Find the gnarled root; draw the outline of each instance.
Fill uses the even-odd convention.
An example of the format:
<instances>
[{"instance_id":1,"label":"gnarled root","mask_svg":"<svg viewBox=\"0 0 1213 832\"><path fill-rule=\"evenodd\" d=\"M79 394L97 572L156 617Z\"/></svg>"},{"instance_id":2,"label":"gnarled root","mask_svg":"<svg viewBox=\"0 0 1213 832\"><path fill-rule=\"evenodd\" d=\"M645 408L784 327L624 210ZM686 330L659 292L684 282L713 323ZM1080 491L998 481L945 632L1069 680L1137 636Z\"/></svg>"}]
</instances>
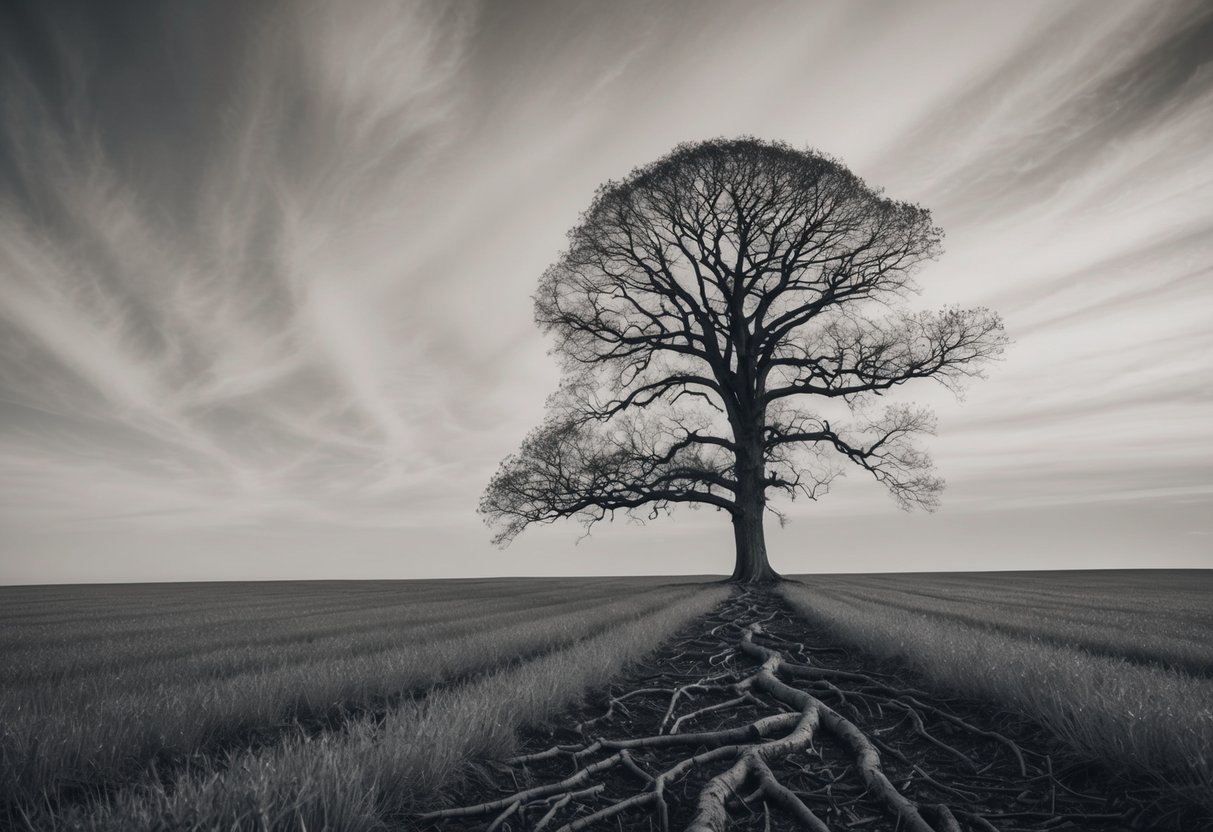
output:
<instances>
[{"instance_id":1,"label":"gnarled root","mask_svg":"<svg viewBox=\"0 0 1213 832\"><path fill-rule=\"evenodd\" d=\"M1028 783L1025 755L1014 741L925 702L926 694L864 673L826 668L789 659L826 651L765 631L780 614L770 596L751 590L737 595L717 613L723 622L675 643L675 655L634 689L607 696L604 711L576 726L584 741L557 745L509 759L527 784L536 782L531 765L549 773L550 780L475 804L420 814L419 820L487 817L487 829L578 831L633 813L647 813L649 825L670 832L672 814L681 814L687 832L725 832L743 812L770 825L772 814L811 832L829 832L831 825L862 827L882 813L902 832L960 832L993 828L974 808L983 783L978 759L939 736L966 734L982 748L1008 749ZM966 773L963 783L942 782L926 770L931 756ZM890 744L890 731L901 730L921 751L912 759ZM625 737L589 733L621 719L633 728ZM885 728L864 730L861 706L884 722ZM895 778L886 773L880 750L894 759ZM920 805L913 797L925 789L935 797ZM641 721L651 726L650 733L634 731ZM853 810L865 808L870 817L859 818ZM785 631L792 629L790 617L783 613ZM961 801L954 809L937 800ZM692 651L699 655L697 663L685 660ZM717 730L691 730L712 723ZM552 778L566 764L573 770Z\"/></svg>"}]
</instances>

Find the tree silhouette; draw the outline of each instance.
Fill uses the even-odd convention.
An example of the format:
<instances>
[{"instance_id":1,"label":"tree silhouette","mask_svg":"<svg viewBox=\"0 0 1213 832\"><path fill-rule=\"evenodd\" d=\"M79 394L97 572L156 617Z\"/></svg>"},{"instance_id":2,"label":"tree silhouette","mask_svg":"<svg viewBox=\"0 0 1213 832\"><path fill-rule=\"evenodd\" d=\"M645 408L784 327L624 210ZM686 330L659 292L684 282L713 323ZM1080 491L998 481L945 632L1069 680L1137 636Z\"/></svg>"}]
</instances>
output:
<instances>
[{"instance_id":1,"label":"tree silhouette","mask_svg":"<svg viewBox=\"0 0 1213 832\"><path fill-rule=\"evenodd\" d=\"M745 138L678 145L669 155L601 187L569 237L569 248L543 276L534 299L537 323L555 337L564 375L544 421L500 467L479 506L503 546L529 525L577 515L589 526L621 509L656 517L679 503L706 504L731 514L736 546L735 582L778 580L768 561L762 524L770 491L816 499L848 463L868 471L904 508L936 506L943 483L912 438L933 428L933 415L924 408L895 404L876 414L865 402L913 379L933 378L955 388L1005 345L1000 319L986 309L900 312L894 304L916 291L909 277L919 264L938 255L942 233L925 208L884 198L836 161L815 152ZM848 426L805 408L814 401L841 413Z\"/></svg>"}]
</instances>

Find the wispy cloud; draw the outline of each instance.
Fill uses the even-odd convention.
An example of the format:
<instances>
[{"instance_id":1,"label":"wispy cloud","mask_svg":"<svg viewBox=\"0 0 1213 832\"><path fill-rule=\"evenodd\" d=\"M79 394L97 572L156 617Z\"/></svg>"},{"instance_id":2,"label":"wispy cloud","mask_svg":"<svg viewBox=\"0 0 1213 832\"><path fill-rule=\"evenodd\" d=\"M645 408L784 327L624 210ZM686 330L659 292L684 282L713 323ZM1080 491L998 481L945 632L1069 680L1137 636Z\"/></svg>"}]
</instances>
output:
<instances>
[{"instance_id":1,"label":"wispy cloud","mask_svg":"<svg viewBox=\"0 0 1213 832\"><path fill-rule=\"evenodd\" d=\"M404 489L434 465L419 432L427 431L428 369L418 365L409 326L418 316L402 295L414 268L402 219L424 215L417 184L449 135L461 100L459 77L472 18L436 5L368 3L353 17L326 3L248 21L255 31L224 57L239 63L238 82L225 91L210 123L181 147L157 146L146 166L111 149L117 135L133 129L99 111L107 75L93 78L86 58L60 61L52 73L10 57L3 100L8 184L0 212L5 339L16 346L2 358L6 400L23 411L21 455L12 450L6 465L22 484L4 505L17 518L155 517L163 504L212 520L245 518L268 506L321 515L330 492L379 494L386 481ZM184 21L163 21L148 34L177 41L182 62L141 69L180 74L172 93L189 101L209 80L210 65L190 58L204 48ZM107 48L49 17L38 29L62 56L95 51L102 62ZM98 465L123 472L117 485L97 494ZM154 135L171 107L147 114L138 129ZM125 464L173 453L175 470ZM60 430L50 434L29 413L58 413ZM100 427L122 429L126 442L109 446ZM390 275L398 291L383 295Z\"/></svg>"},{"instance_id":2,"label":"wispy cloud","mask_svg":"<svg viewBox=\"0 0 1213 832\"><path fill-rule=\"evenodd\" d=\"M597 186L689 139L748 132L832 152L893 195L928 205L948 233L946 255L922 274L923 304L987 304L1004 313L1015 345L961 406L936 391L905 391L939 406L942 425L931 450L951 485L949 511L1036 510L1051 506L1206 505L1213 480L1213 335L1213 160L1206 143L1213 130L1213 11L1204 2L954 3L499 3L316 3L182 7L15 6L0 22L0 510L8 529L72 529L121 542L124 532L267 528L304 536L318 523L349 530L410 530L445 525L480 540L472 507L488 473L538 419L557 372L530 320L529 293ZM892 508L855 476L807 513L864 514L878 524ZM518 571L535 571L569 539L552 535L550 545L531 542ZM714 528L719 518L691 516L653 535Z\"/></svg>"}]
</instances>

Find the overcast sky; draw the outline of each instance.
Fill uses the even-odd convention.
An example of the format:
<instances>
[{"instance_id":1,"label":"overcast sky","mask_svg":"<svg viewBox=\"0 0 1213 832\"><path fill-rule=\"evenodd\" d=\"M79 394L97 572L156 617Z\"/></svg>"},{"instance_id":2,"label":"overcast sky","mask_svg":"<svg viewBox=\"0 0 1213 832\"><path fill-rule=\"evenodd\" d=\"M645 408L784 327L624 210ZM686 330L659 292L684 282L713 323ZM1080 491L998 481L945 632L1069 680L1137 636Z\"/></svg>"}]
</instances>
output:
<instances>
[{"instance_id":1,"label":"overcast sky","mask_svg":"<svg viewBox=\"0 0 1213 832\"><path fill-rule=\"evenodd\" d=\"M857 470L821 502L792 505L787 529L767 523L772 562L780 572L1116 566L1213 566L1213 5L1206 2L731 2L239 3L5 3L0 24L0 582L701 572L730 572L732 535L724 514L683 511L641 529L619 521L580 543L575 523L530 529L507 551L494 550L474 510L487 478L537 422L559 375L531 318L530 294L597 186L665 153L679 141L748 134L826 151L893 197L926 205L947 233L944 256L919 274L922 306L989 305L1003 314L1014 345L960 403L934 389L915 391L940 414L939 436L927 443L949 485L938 514L907 515Z\"/></svg>"}]
</instances>

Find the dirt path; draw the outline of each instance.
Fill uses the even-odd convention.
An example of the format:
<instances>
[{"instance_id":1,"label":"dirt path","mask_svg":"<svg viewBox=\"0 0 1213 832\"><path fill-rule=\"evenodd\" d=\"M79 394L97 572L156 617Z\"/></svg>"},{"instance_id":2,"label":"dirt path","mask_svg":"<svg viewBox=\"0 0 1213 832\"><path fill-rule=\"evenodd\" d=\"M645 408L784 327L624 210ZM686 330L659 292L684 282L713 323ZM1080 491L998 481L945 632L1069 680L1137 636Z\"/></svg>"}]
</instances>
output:
<instances>
[{"instance_id":1,"label":"dirt path","mask_svg":"<svg viewBox=\"0 0 1213 832\"><path fill-rule=\"evenodd\" d=\"M486 764L459 794L446 795L448 808L409 821L410 829L506 831L604 829L639 830L894 830L914 832L1191 829L1164 800L1077 759L1033 724L971 701L947 700L917 688L909 676L871 663L833 644L797 617L774 592L742 592L667 645L653 661L618 680L598 697L523 738L522 755L506 763Z\"/></svg>"}]
</instances>

